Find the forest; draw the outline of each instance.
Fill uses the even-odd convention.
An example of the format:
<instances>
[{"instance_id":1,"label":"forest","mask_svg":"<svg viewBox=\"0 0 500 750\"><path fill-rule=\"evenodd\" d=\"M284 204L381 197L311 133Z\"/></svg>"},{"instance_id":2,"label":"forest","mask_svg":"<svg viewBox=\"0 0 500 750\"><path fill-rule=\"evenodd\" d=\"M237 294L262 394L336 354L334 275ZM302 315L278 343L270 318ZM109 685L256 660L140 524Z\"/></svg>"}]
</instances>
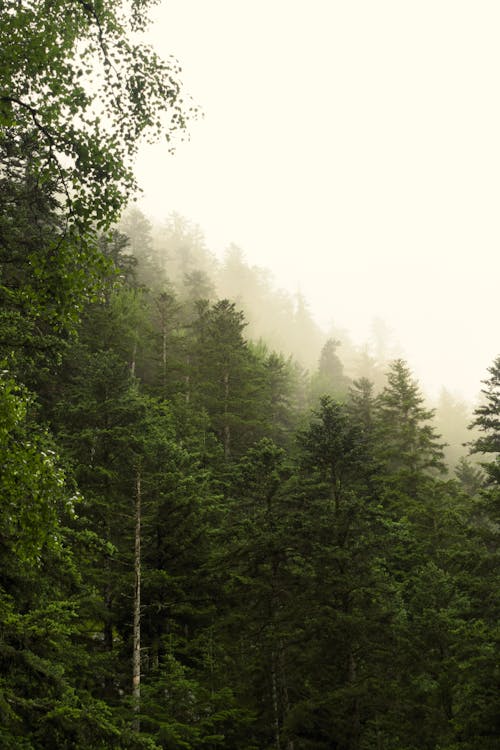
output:
<instances>
[{"instance_id":1,"label":"forest","mask_svg":"<svg viewBox=\"0 0 500 750\"><path fill-rule=\"evenodd\" d=\"M9 750L452 750L495 750L499 747L500 355L491 365L480 403L468 418L446 393L436 416L403 357L387 358L382 343L376 351L356 350L341 330L322 335L303 300L276 290L265 271L249 266L236 246L217 262L195 224L175 214L156 227L130 202L136 188L132 164L141 138L182 138L198 109L183 92L178 64L162 61L138 39L147 21L148 1L7 0L0 4L0 453L0 747ZM471 429L456 445L445 444L452 421L469 421Z\"/></svg>"}]
</instances>

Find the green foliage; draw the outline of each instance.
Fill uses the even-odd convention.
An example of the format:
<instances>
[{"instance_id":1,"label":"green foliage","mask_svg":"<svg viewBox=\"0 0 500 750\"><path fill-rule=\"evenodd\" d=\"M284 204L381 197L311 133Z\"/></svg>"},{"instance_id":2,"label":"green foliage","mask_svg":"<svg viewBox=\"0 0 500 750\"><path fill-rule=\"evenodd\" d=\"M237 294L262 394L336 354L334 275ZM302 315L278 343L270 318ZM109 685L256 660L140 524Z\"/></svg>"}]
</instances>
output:
<instances>
[{"instance_id":1,"label":"green foliage","mask_svg":"<svg viewBox=\"0 0 500 750\"><path fill-rule=\"evenodd\" d=\"M330 338L324 345L321 352L317 371L311 380L312 398L315 403L321 396L327 396L340 398L346 395L349 384L349 379L345 376L342 363L336 351L340 344L340 341Z\"/></svg>"},{"instance_id":2,"label":"green foliage","mask_svg":"<svg viewBox=\"0 0 500 750\"><path fill-rule=\"evenodd\" d=\"M188 397L202 404L209 414L213 430L223 447L225 459L239 454L259 436L258 413L259 397L258 364L242 335L246 323L242 312L230 300L220 300L212 306L202 300L198 305L198 317L193 326L195 338L190 359L194 391Z\"/></svg>"},{"instance_id":3,"label":"green foliage","mask_svg":"<svg viewBox=\"0 0 500 750\"><path fill-rule=\"evenodd\" d=\"M195 111L181 100L178 63L161 61L150 47L139 42L138 35L147 23L148 0L101 2L31 0L23 3L8 0L0 6L0 45L3 51L0 82L0 354L22 373L24 381L36 387L49 378L63 347L62 338L74 332L84 305L96 292L107 265L96 232L113 226L136 187L131 165L141 139L157 139L163 131L168 137L184 129L187 117Z\"/></svg>"},{"instance_id":4,"label":"green foliage","mask_svg":"<svg viewBox=\"0 0 500 750\"><path fill-rule=\"evenodd\" d=\"M169 286L139 287L125 240L116 234L102 245L119 272L106 274L102 294L86 307L77 342L67 345L56 389L41 392L39 411L7 375L2 393L3 443L14 467L26 459L48 505L34 526L24 522L8 532L21 570L6 560L2 609L4 675L2 711L5 742L30 747L207 748L335 748L344 750L488 747L498 734L495 707L498 638L496 488L480 489L480 476L462 461L460 481L441 479L441 447L415 382L402 361L392 365L385 390L376 398L367 379L353 382L344 404L324 396L307 425L297 432L297 372L292 362L243 337L245 318L228 299L214 304L175 297ZM139 730L131 696L134 500L138 475L141 480L142 510L141 702ZM32 419L43 414L50 420L61 456L83 495L75 517L66 509L67 485L55 454L47 475L39 472L36 458L54 439ZM4 480L20 514L28 490L6 474ZM43 576L43 587L32 593L33 575Z\"/></svg>"},{"instance_id":5,"label":"green foliage","mask_svg":"<svg viewBox=\"0 0 500 750\"><path fill-rule=\"evenodd\" d=\"M30 133L38 146L32 165L33 176L45 185L54 181L62 192L69 220L86 231L91 225L108 226L113 222L135 186L130 164L141 137L156 138L166 129L168 135L184 127L188 109L181 101L178 64L162 62L149 46L135 42L134 33L142 31L147 21L148 0L133 0L131 11L119 0L112 2L50 2L35 0L21 4L10 0L2 4L0 44L4 52L0 83L2 143L10 145L5 163L8 167L14 163L23 139Z\"/></svg>"},{"instance_id":6,"label":"green foliage","mask_svg":"<svg viewBox=\"0 0 500 750\"><path fill-rule=\"evenodd\" d=\"M138 40L151 2L7 1L0 6L0 43L4 52L0 88L0 356L6 364L0 380L0 745L7 748L81 750L265 750L472 750L497 747L500 734L498 706L500 358L493 365L474 422L473 450L491 458L482 472L462 458L453 481L444 479L443 447L417 385L403 360L393 362L378 397L369 379L348 380L332 337L323 347L317 373L310 379L294 361L244 337L265 330L280 349L284 341L313 364L323 339L302 298L276 294L265 272L248 266L235 246L218 267L198 228L174 214L157 234L139 210L128 211L119 230L110 231L135 185L130 165L141 137L172 136L194 112L182 101L177 63L163 63ZM362 367L380 381L380 368L367 357ZM132 688L131 653L141 656ZM388 356L381 332L378 362ZM306 413L311 391L318 408Z\"/></svg>"},{"instance_id":7,"label":"green foliage","mask_svg":"<svg viewBox=\"0 0 500 750\"><path fill-rule=\"evenodd\" d=\"M419 500L428 493L428 487L430 479L444 473L446 469L443 460L443 446L431 422L434 412L424 406L424 399L404 360L396 360L391 366L388 373L388 383L378 398L376 406L376 426L377 456L381 463L387 502L394 505L396 511L405 513L419 507ZM403 501L406 507L401 507L403 498L407 499Z\"/></svg>"},{"instance_id":8,"label":"green foliage","mask_svg":"<svg viewBox=\"0 0 500 750\"><path fill-rule=\"evenodd\" d=\"M455 471L455 475L460 482L465 492L472 496L476 495L484 483L485 477L484 473L481 468L474 465L466 458L462 456L457 465Z\"/></svg>"},{"instance_id":9,"label":"green foliage","mask_svg":"<svg viewBox=\"0 0 500 750\"><path fill-rule=\"evenodd\" d=\"M40 560L44 548L59 549L61 542L60 519L73 513L74 506L78 499L78 495L70 491L65 482L65 476L54 448L54 444L48 432L39 427L30 415L33 410L33 399L4 372L0 379L0 452L2 456L2 471L0 477L0 494L2 498L2 509L0 519L0 533L4 547L20 561L25 564L36 565Z\"/></svg>"},{"instance_id":10,"label":"green foliage","mask_svg":"<svg viewBox=\"0 0 500 750\"><path fill-rule=\"evenodd\" d=\"M471 426L477 428L482 434L471 444L471 452L485 454L491 457L492 461L483 463L483 467L490 481L500 485L500 358L499 356L488 370L491 377L485 381L486 388L482 390L484 403L475 410L475 418Z\"/></svg>"}]
</instances>

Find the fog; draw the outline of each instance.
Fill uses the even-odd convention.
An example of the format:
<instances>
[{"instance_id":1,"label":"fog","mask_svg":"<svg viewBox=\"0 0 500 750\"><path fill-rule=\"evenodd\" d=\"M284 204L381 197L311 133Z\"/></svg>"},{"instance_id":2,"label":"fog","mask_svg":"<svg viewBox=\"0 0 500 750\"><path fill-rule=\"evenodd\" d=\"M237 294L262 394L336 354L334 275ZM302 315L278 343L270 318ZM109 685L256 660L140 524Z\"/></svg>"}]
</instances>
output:
<instances>
[{"instance_id":1,"label":"fog","mask_svg":"<svg viewBox=\"0 0 500 750\"><path fill-rule=\"evenodd\" d=\"M373 320L380 319L392 332L395 348L406 357L427 392L436 399L443 385L454 397L475 400L487 368L498 353L499 205L500 145L500 111L498 90L500 6L495 2L350 2L286 0L169 0L158 7L148 37L163 56L174 55L181 61L186 89L206 114L190 127L190 140L178 146L176 156L170 156L165 145L143 147L136 168L144 193L139 206L150 218L162 222L174 209L202 227L208 248L221 259L232 241L242 248L248 263L270 269L277 285L304 296L316 321L327 331L331 324L346 330L356 345L373 338Z\"/></svg>"}]
</instances>

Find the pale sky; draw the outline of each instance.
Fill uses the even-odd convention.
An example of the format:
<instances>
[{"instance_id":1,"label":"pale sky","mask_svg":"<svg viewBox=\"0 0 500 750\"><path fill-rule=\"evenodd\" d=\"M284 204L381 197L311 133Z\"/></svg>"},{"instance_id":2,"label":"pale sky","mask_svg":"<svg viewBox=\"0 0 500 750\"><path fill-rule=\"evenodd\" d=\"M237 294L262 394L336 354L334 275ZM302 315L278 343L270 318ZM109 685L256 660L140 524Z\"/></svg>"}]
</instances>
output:
<instances>
[{"instance_id":1,"label":"pale sky","mask_svg":"<svg viewBox=\"0 0 500 750\"><path fill-rule=\"evenodd\" d=\"M243 248L248 262L271 269L280 288L303 291L317 320L326 327L331 319L359 344L368 337L373 316L382 317L393 330L423 387L434 394L442 384L458 395L473 399L494 358L500 353L500 210L500 4L497 0L190 0L165 0L154 11L155 21L148 36L162 56L175 55L182 65L184 86L205 112L205 118L191 128L191 140L170 157L164 145L142 149L136 171L145 192L140 206L151 218L162 220L174 209L202 226L209 246L220 258L231 241Z\"/></svg>"}]
</instances>

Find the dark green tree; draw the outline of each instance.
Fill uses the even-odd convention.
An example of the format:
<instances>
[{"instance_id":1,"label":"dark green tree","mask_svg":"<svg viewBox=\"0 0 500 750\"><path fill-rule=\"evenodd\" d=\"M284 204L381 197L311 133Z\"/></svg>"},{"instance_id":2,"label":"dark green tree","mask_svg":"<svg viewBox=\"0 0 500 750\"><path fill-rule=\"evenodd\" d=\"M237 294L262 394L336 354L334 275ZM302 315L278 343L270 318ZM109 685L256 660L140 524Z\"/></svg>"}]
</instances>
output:
<instances>
[{"instance_id":1,"label":"dark green tree","mask_svg":"<svg viewBox=\"0 0 500 750\"><path fill-rule=\"evenodd\" d=\"M423 397L406 363L402 360L396 360L391 366L388 372L386 386L378 398L376 411L378 455L383 465L388 501L391 492L394 492L394 501L399 504L405 495L409 501L416 499L420 489L424 486L430 476L438 476L446 471L443 459L443 445L432 424L434 411L425 407Z\"/></svg>"},{"instance_id":2,"label":"dark green tree","mask_svg":"<svg viewBox=\"0 0 500 750\"><path fill-rule=\"evenodd\" d=\"M74 553L73 538L68 526L73 522L81 499L66 476L51 435L37 424L34 400L5 374L0 381L0 449L3 464L0 479L2 503L0 514L0 624L2 635L0 650L0 743L2 747L30 750L43 747L100 748L117 740L118 730L110 718L108 708L83 685L77 685L79 670L86 667L88 657L79 644L81 607L85 592Z\"/></svg>"},{"instance_id":3,"label":"dark green tree","mask_svg":"<svg viewBox=\"0 0 500 750\"><path fill-rule=\"evenodd\" d=\"M292 747L293 741L286 728L291 705L296 656L291 641L298 624L294 619L294 597L299 589L299 582L292 570L293 553L289 527L291 506L285 488L289 471L285 464L285 453L266 437L249 450L232 468L231 480L219 534L219 552L214 557L215 575L221 582L220 616L214 629L223 647L224 663L219 665L219 680L223 675L220 670L223 664L232 687L242 704L250 709L254 717L251 739L257 746Z\"/></svg>"},{"instance_id":4,"label":"dark green tree","mask_svg":"<svg viewBox=\"0 0 500 750\"><path fill-rule=\"evenodd\" d=\"M500 582L499 570L500 548L499 530L500 512L500 357L497 357L488 371L490 377L484 381L483 402L475 411L472 426L480 433L471 443L471 452L479 454L485 458L481 463L484 474L483 486L477 495L472 517L472 536L474 547L478 554L475 563L475 574L471 582L470 595L475 618L468 632L469 649L464 655L463 664L466 680L461 686L458 723L461 731L462 746L467 750L477 746L493 748L500 735L500 724L496 697L500 684L499 662Z\"/></svg>"},{"instance_id":5,"label":"dark green tree","mask_svg":"<svg viewBox=\"0 0 500 750\"><path fill-rule=\"evenodd\" d=\"M289 725L297 739L297 746L307 748L335 747L344 750L353 750L377 741L374 732L384 692L379 676L381 672L381 657L391 641L386 629L393 615L392 596L394 592L383 566L384 555L379 535L384 528L384 520L378 498L374 491L372 475L374 467L362 420L354 418L347 406L325 397L307 429L300 434L300 468L295 491L297 498L302 500L300 525L295 531L300 556L304 566L302 587L304 598L299 605L304 613L303 649L300 668L304 671L303 683L308 686L301 690L290 714ZM385 538L384 546L390 545L390 538Z\"/></svg>"},{"instance_id":6,"label":"dark green tree","mask_svg":"<svg viewBox=\"0 0 500 750\"><path fill-rule=\"evenodd\" d=\"M493 484L500 485L500 358L499 356L488 370L490 377L484 381L485 388L481 392L484 400L483 404L476 408L471 428L477 428L481 433L478 438L471 443L471 452L483 454L491 460L482 464L489 480Z\"/></svg>"},{"instance_id":7,"label":"dark green tree","mask_svg":"<svg viewBox=\"0 0 500 750\"><path fill-rule=\"evenodd\" d=\"M190 357L192 376L193 398L203 405L208 412L214 432L222 445L226 459L240 454L259 437L258 413L259 383L257 369L258 365L243 336L246 323L242 312L230 300L220 300L211 307L206 303L200 303L198 318L193 325L194 339Z\"/></svg>"}]
</instances>

